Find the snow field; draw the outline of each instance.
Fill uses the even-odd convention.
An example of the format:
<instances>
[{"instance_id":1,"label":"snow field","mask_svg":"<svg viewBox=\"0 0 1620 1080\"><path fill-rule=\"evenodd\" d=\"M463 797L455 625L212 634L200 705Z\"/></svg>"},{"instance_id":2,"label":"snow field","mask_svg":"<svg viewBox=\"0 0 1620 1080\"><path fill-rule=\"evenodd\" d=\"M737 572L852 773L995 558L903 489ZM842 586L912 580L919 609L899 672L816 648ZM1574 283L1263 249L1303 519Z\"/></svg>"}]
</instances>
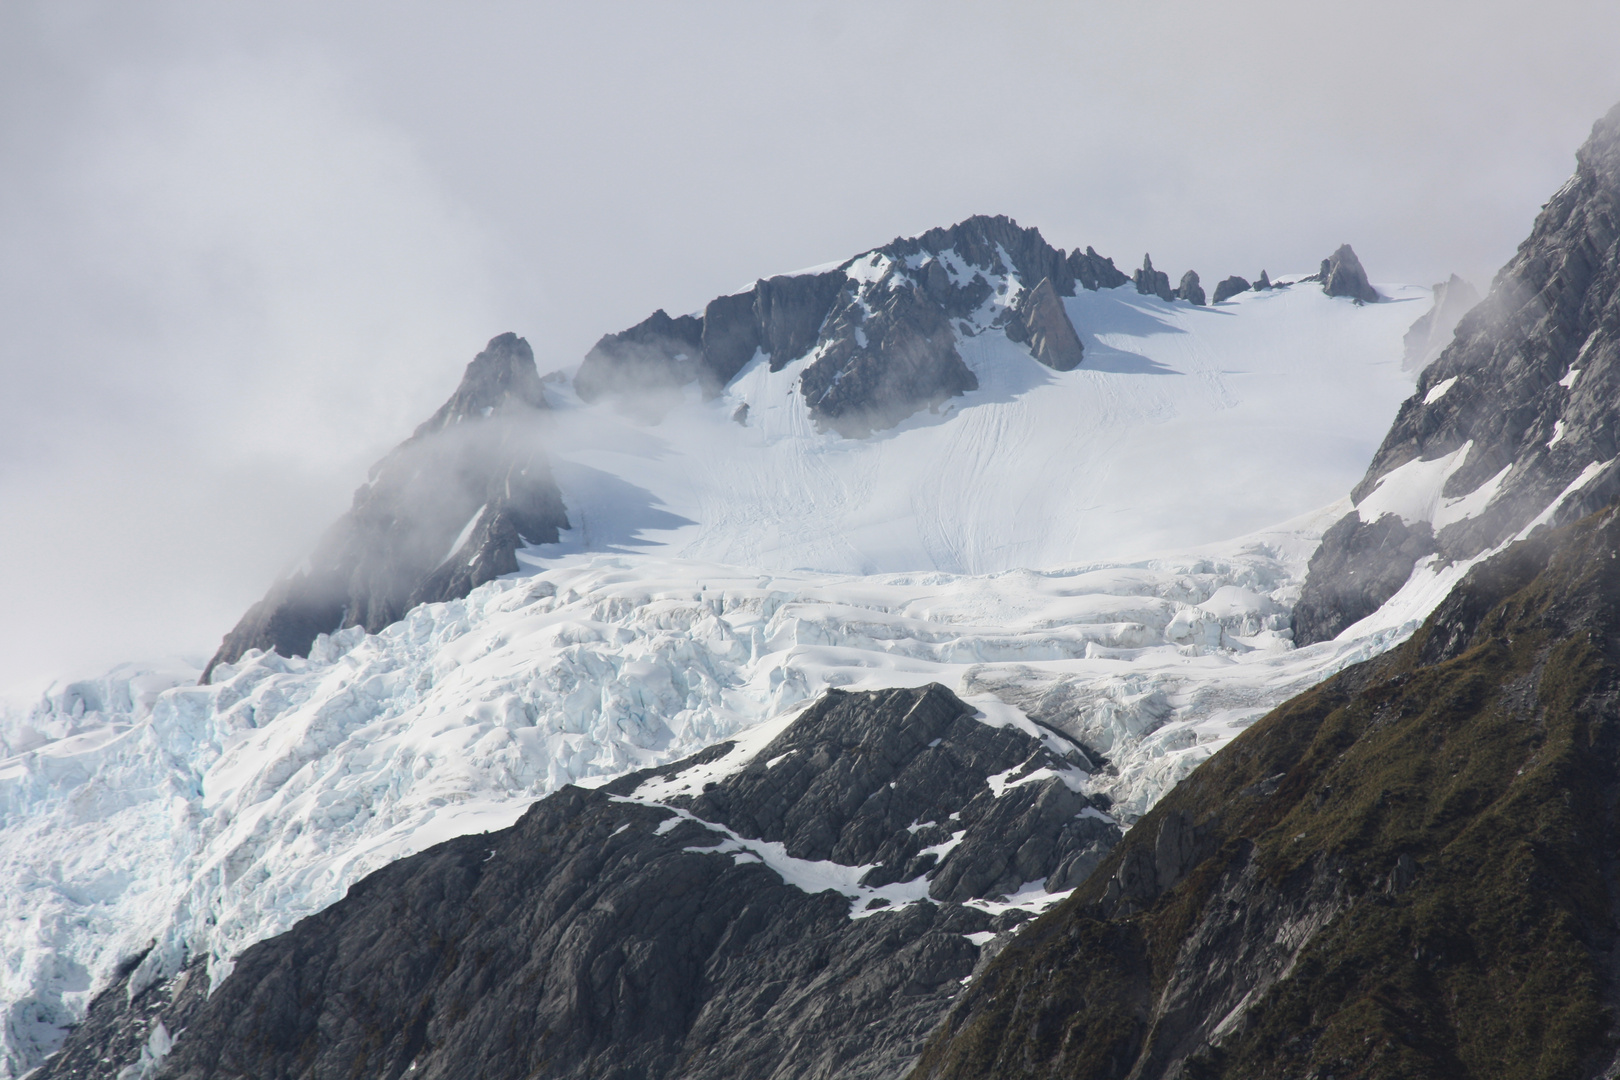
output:
<instances>
[{"instance_id":1,"label":"snow field","mask_svg":"<svg viewBox=\"0 0 1620 1080\"><path fill-rule=\"evenodd\" d=\"M1156 551L1183 550L1263 529L1339 498L1357 483L1413 382L1400 368L1402 333L1428 307L1427 289L1381 285L1390 301L1366 307L1327 297L1312 282L1200 308L1137 294L1130 285L1065 299L1086 348L1085 361L1074 371L1055 373L987 324L992 307L1016 298L1017 282L991 275L991 286L1007 287L972 323L958 324L958 348L981 388L863 440L816 430L796 387L814 353L773 373L759 354L714 402L703 402L695 389L651 427L606 401L584 406L565 388L546 388L554 406L549 448L573 525L572 550L646 550L773 571L807 569L850 574L938 571L977 574L1103 559L1128 563ZM729 419L741 404L749 405L746 425ZM880 271L857 259L862 282Z\"/></svg>"}]
</instances>

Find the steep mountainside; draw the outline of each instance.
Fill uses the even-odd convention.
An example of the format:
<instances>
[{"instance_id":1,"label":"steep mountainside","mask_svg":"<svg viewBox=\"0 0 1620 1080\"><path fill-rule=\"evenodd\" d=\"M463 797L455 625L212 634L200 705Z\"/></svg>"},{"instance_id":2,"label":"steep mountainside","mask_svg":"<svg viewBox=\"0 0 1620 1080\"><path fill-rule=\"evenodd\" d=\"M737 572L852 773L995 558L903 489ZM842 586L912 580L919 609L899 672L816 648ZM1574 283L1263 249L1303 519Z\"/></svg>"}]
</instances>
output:
<instances>
[{"instance_id":1,"label":"steep mountainside","mask_svg":"<svg viewBox=\"0 0 1620 1080\"><path fill-rule=\"evenodd\" d=\"M225 637L203 677L218 664L234 662L250 649L273 650L287 657L305 656L317 635L356 625L373 632L393 623L418 604L462 597L479 584L519 569L513 553L530 544L555 543L569 523L548 462L536 439L533 414L547 405L528 342L509 332L494 339L468 366L459 389L413 435L372 468L368 482L355 493L352 509L330 528L304 566L274 585Z\"/></svg>"},{"instance_id":2,"label":"steep mountainside","mask_svg":"<svg viewBox=\"0 0 1620 1080\"><path fill-rule=\"evenodd\" d=\"M1159 1077L1611 1077L1616 1069L1620 865L1620 513L1611 508L1553 535L1545 531L1476 567L1407 644L1289 702L1252 727L1162 801L1069 901L1018 936L972 984L911 1075L918 1078Z\"/></svg>"},{"instance_id":3,"label":"steep mountainside","mask_svg":"<svg viewBox=\"0 0 1620 1080\"><path fill-rule=\"evenodd\" d=\"M1293 619L1296 639L1302 645L1331 638L1372 613L1403 588L1422 593L1449 567L1491 551L1536 521L1568 522L1608 502L1620 488L1614 402L1620 399L1620 111L1618 107L1597 123L1578 155L1576 172L1542 209L1530 236L1496 277L1487 299L1461 319L1451 344L1422 374L1353 496L1357 506L1326 534Z\"/></svg>"},{"instance_id":4,"label":"steep mountainside","mask_svg":"<svg viewBox=\"0 0 1620 1080\"><path fill-rule=\"evenodd\" d=\"M121 996L105 998L38 1079L87 1075L80 1066L151 1044L151 1032L186 1025L160 1075L179 1078L400 1076L425 1077L888 1077L902 1069L975 966L986 942L1028 916L1001 897L1033 901L1082 880L1118 840L1118 827L1076 788L1091 763L1070 742L1032 725L997 725L937 685L911 690L827 695L800 714L666 768L629 774L593 792L570 786L539 802L512 829L454 840L358 882L343 902L243 954L224 983L199 1005L204 979L186 979L173 1003L119 1026L99 1014L127 1015Z\"/></svg>"}]
</instances>

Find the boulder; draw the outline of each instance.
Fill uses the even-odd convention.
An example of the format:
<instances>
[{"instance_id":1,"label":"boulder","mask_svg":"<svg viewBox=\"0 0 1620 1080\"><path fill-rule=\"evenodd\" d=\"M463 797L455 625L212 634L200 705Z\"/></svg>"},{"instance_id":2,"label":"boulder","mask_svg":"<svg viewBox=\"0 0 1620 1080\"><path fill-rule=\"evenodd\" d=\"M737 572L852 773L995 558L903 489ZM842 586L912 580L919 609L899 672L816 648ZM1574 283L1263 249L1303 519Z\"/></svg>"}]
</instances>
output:
<instances>
[{"instance_id":1,"label":"boulder","mask_svg":"<svg viewBox=\"0 0 1620 1080\"><path fill-rule=\"evenodd\" d=\"M1200 284L1199 275L1194 271L1189 270L1183 276L1175 293L1176 297L1189 302L1197 306L1204 306L1206 302L1206 295Z\"/></svg>"},{"instance_id":2,"label":"boulder","mask_svg":"<svg viewBox=\"0 0 1620 1080\"><path fill-rule=\"evenodd\" d=\"M1156 295L1167 301L1173 300L1175 295L1171 288L1167 273L1154 269L1150 254L1144 256L1144 264L1135 274L1133 279L1137 292L1144 295Z\"/></svg>"},{"instance_id":3,"label":"boulder","mask_svg":"<svg viewBox=\"0 0 1620 1080\"><path fill-rule=\"evenodd\" d=\"M1218 283L1214 290L1213 302L1218 304L1233 296L1250 290L1252 284L1240 276L1232 275Z\"/></svg>"}]
</instances>

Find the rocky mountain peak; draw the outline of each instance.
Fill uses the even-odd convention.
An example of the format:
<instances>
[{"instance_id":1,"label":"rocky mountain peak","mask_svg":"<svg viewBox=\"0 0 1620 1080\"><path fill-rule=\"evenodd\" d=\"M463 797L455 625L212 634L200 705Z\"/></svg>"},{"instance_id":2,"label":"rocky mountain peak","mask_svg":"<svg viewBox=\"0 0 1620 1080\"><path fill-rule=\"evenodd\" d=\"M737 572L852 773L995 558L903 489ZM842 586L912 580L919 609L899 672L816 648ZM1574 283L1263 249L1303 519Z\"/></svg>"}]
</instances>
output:
<instances>
[{"instance_id":1,"label":"rocky mountain peak","mask_svg":"<svg viewBox=\"0 0 1620 1080\"><path fill-rule=\"evenodd\" d=\"M1381 298L1369 282L1366 274L1357 256L1349 244L1343 244L1328 258L1322 261L1318 276L1325 293L1330 296L1344 296L1366 303L1375 303Z\"/></svg>"},{"instance_id":2,"label":"rocky mountain peak","mask_svg":"<svg viewBox=\"0 0 1620 1080\"><path fill-rule=\"evenodd\" d=\"M484 349L468 364L457 390L431 417L417 428L413 437L419 438L465 420L486 418L494 412L515 408L544 409L547 404L531 347L525 339L509 332L491 339Z\"/></svg>"},{"instance_id":3,"label":"rocky mountain peak","mask_svg":"<svg viewBox=\"0 0 1620 1080\"><path fill-rule=\"evenodd\" d=\"M701 314L670 319L662 310L628 330L604 336L583 360L574 384L587 402L611 396L629 405L663 394L667 409L670 390L696 382L706 397L717 397L756 356L774 371L809 358L799 380L800 398L818 427L860 438L978 387L978 380L956 350L957 338L994 330L1028 346L1036 360L1059 371L1078 365L1084 347L1060 300L1082 289L1114 288L1131 280L1092 248L1068 253L1051 246L1038 231L1004 216L975 215L954 225L895 239L824 272L763 278L749 291L712 300Z\"/></svg>"},{"instance_id":4,"label":"rocky mountain peak","mask_svg":"<svg viewBox=\"0 0 1620 1080\"><path fill-rule=\"evenodd\" d=\"M495 338L470 362L457 390L413 435L371 468L368 482L356 491L351 509L328 530L303 566L281 580L227 634L202 676L205 683L218 665L233 663L252 648L292 657L306 655L316 636L354 625L375 633L419 603L463 597L479 584L518 569L515 552L529 543L555 543L568 520L537 430L547 405L531 348L524 339L508 332Z\"/></svg>"}]
</instances>

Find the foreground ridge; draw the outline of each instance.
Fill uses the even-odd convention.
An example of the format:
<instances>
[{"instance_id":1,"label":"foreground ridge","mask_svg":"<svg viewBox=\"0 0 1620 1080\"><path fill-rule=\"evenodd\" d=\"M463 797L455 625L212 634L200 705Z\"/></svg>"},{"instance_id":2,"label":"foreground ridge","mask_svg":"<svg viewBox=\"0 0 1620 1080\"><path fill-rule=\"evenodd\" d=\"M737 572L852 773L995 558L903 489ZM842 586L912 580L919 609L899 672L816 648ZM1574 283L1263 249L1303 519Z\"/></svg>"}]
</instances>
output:
<instances>
[{"instance_id":1,"label":"foreground ridge","mask_svg":"<svg viewBox=\"0 0 1620 1080\"><path fill-rule=\"evenodd\" d=\"M1612 1076L1615 923L1620 826L1611 810L1620 772L1620 512L1612 507L1556 534L1541 534L1476 567L1404 647L1354 668L1279 708L1214 757L1142 819L1074 898L1020 935L965 993L912 1075L917 1078L1019 1077Z\"/></svg>"},{"instance_id":2,"label":"foreground ridge","mask_svg":"<svg viewBox=\"0 0 1620 1080\"><path fill-rule=\"evenodd\" d=\"M511 829L453 840L366 877L339 903L243 953L211 997L199 964L131 1005L121 983L103 996L39 1079L114 1074L127 1063L152 1065L184 1026L159 1075L190 1080L235 1076L608 1077L884 1077L902 1070L993 940L1085 878L1119 837L1117 825L1077 788L1091 764L1078 746L1027 721L986 717L937 684L915 689L827 694L801 713L667 767L630 774L594 791L569 786L539 802Z\"/></svg>"}]
</instances>

